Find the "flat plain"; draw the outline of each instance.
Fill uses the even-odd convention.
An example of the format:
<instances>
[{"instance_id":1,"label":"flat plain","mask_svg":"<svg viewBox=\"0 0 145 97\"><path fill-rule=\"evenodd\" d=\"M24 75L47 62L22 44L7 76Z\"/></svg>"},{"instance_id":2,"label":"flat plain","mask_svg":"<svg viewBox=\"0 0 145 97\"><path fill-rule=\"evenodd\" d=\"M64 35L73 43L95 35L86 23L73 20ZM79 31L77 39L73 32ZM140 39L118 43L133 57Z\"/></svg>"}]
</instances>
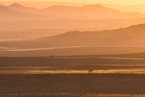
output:
<instances>
[{"instance_id":1,"label":"flat plain","mask_svg":"<svg viewBox=\"0 0 145 97\"><path fill-rule=\"evenodd\" d=\"M134 53L132 54L125 54L103 55L93 55L71 56L59 56L37 57L1 57L0 60L0 97L65 97L97 97L144 97L145 91L145 83L144 85L145 79L145 53ZM94 71L88 74L88 70L92 70Z\"/></svg>"}]
</instances>

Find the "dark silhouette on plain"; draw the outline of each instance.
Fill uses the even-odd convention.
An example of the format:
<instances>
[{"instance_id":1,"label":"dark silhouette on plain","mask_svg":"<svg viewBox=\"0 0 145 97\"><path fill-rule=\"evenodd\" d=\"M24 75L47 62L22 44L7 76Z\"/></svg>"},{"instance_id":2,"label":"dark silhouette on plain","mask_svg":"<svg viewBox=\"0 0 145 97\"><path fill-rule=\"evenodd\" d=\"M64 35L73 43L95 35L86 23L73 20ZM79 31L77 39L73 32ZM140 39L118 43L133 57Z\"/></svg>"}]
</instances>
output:
<instances>
[{"instance_id":1,"label":"dark silhouette on plain","mask_svg":"<svg viewBox=\"0 0 145 97\"><path fill-rule=\"evenodd\" d=\"M88 73L93 73L93 70L89 70Z\"/></svg>"}]
</instances>

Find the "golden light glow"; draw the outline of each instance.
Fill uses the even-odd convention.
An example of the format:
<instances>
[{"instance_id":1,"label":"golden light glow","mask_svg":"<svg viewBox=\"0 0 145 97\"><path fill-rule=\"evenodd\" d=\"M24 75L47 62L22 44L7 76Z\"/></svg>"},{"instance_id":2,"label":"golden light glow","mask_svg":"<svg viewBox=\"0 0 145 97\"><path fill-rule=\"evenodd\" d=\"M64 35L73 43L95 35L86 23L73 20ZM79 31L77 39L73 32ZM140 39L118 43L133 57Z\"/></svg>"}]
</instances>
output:
<instances>
[{"instance_id":1,"label":"golden light glow","mask_svg":"<svg viewBox=\"0 0 145 97\"><path fill-rule=\"evenodd\" d=\"M49 1L54 2L70 2L83 3L100 3L113 4L127 4L131 5L138 4L145 4L145 0L16 0L19 1L33 1L34 2L39 1L43 1L47 2L45 1L51 2ZM5 0L5 2L8 1L15 1L13 0ZM3 2L2 0L1 2Z\"/></svg>"}]
</instances>

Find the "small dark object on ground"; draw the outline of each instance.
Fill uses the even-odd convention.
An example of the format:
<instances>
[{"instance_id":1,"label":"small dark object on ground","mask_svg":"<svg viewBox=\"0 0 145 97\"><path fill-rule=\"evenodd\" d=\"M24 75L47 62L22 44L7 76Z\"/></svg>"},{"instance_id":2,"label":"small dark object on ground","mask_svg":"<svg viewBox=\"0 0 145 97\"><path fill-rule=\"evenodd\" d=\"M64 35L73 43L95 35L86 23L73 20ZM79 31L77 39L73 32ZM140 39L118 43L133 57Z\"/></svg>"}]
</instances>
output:
<instances>
[{"instance_id":1,"label":"small dark object on ground","mask_svg":"<svg viewBox=\"0 0 145 97\"><path fill-rule=\"evenodd\" d=\"M93 73L93 70L89 70L88 73Z\"/></svg>"}]
</instances>

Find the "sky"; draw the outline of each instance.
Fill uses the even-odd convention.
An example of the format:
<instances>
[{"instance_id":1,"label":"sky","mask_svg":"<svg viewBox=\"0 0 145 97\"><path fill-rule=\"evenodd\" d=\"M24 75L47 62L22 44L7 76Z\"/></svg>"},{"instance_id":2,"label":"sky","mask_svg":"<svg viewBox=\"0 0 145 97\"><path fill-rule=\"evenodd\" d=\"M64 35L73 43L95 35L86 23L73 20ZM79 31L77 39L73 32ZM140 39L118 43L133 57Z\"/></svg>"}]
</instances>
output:
<instances>
[{"instance_id":1,"label":"sky","mask_svg":"<svg viewBox=\"0 0 145 97\"><path fill-rule=\"evenodd\" d=\"M78 3L100 3L113 4L121 4L125 5L123 4L128 5L132 5L141 4L145 4L145 0L15 0L18 1L34 1L32 2L41 1L45 1L58 2L71 2L75 3L73 2ZM13 0L4 0L5 2L8 1L15 1ZM4 1L2 0L0 0L0 1Z\"/></svg>"}]
</instances>

